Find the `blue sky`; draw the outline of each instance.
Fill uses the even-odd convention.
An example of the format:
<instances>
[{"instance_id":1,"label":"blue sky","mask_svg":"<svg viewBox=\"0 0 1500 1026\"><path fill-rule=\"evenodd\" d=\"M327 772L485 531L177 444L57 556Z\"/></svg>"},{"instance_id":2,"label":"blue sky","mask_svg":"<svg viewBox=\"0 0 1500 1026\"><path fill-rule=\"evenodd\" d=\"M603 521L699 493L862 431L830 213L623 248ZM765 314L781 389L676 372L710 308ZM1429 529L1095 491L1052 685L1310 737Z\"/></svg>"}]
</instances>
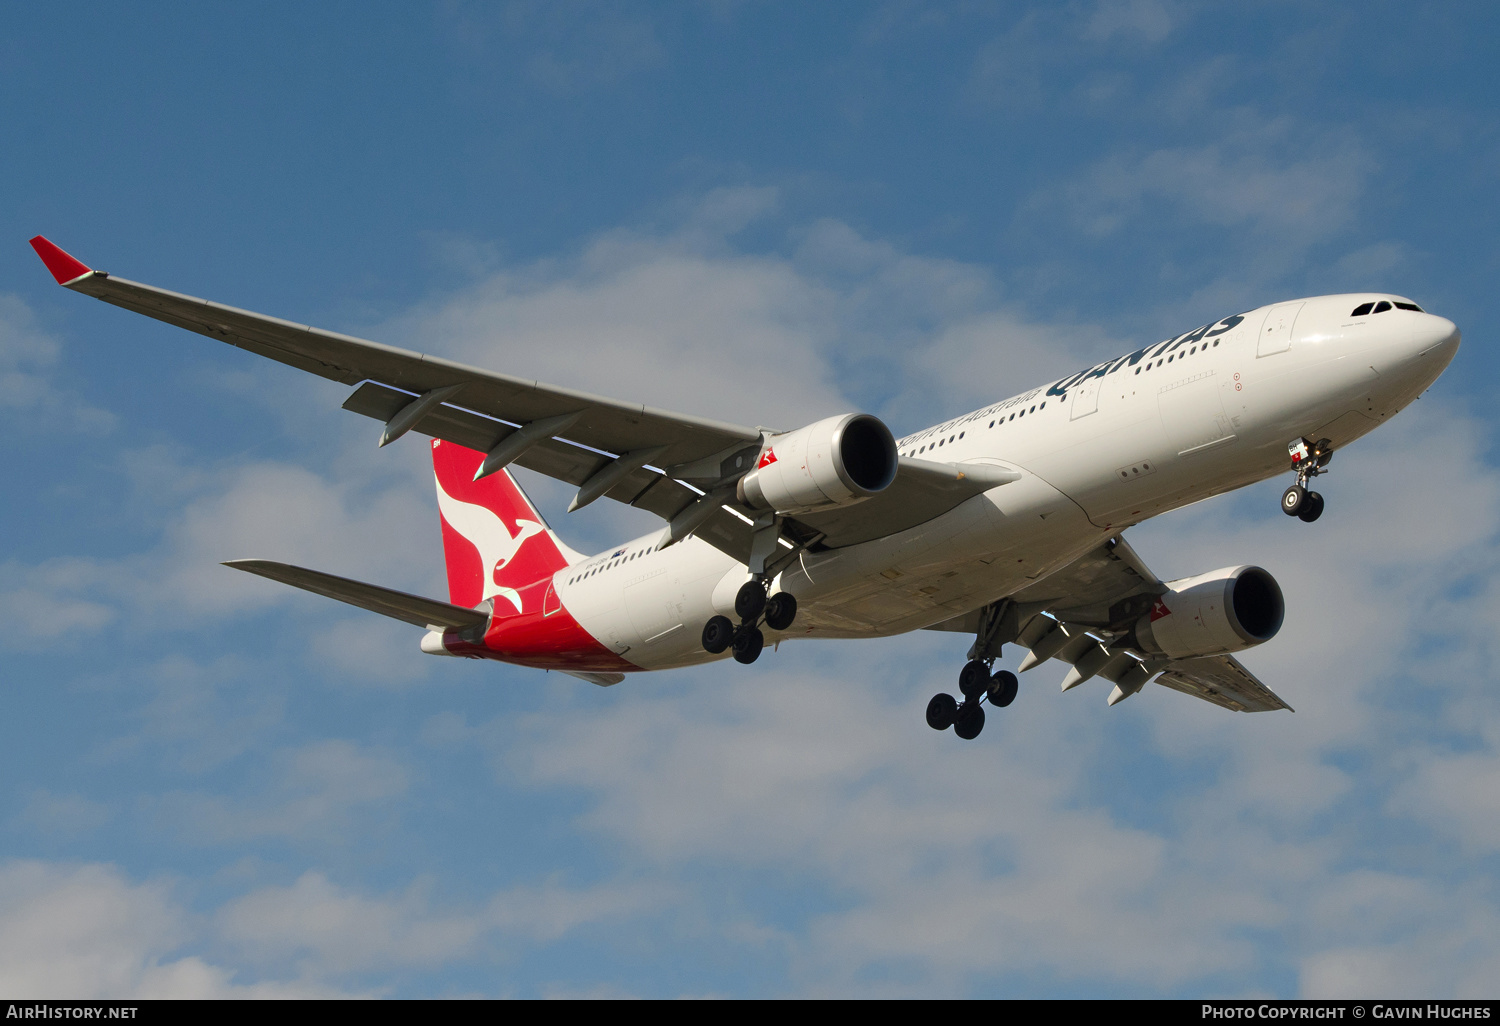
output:
<instances>
[{"instance_id":1,"label":"blue sky","mask_svg":"<svg viewBox=\"0 0 1500 1026\"><path fill-rule=\"evenodd\" d=\"M6 434L0 563L0 990L37 995L375 995L1490 996L1500 973L1500 700L1496 686L1500 492L1489 319L1495 315L1500 17L1490 5L1179 4L1144 0L1095 4L372 4L11 7L0 35L0 429ZM219 560L258 555L442 595L438 531L425 446L375 447L376 429L339 410L340 388L56 288L24 242L39 231L95 266L128 278L541 379L733 421L791 427L843 409L871 410L903 433L1202 322L1279 299L1353 289L1395 290L1456 321L1466 334L1457 361L1424 399L1334 462L1325 517L1310 528L1276 512L1277 480L1136 527L1130 539L1164 577L1254 561L1283 581L1291 617L1279 638L1244 658L1298 713L1240 717L1155 687L1113 709L1097 687L1057 694L1057 670L1028 673L1017 702L967 746L921 724L927 697L952 686L966 643L946 634L790 647L755 664L641 677L609 690L534 671L422 657L416 630L223 570ZM601 503L566 516L567 491L532 477L525 482L566 540L587 551L653 527L650 518Z\"/></svg>"}]
</instances>

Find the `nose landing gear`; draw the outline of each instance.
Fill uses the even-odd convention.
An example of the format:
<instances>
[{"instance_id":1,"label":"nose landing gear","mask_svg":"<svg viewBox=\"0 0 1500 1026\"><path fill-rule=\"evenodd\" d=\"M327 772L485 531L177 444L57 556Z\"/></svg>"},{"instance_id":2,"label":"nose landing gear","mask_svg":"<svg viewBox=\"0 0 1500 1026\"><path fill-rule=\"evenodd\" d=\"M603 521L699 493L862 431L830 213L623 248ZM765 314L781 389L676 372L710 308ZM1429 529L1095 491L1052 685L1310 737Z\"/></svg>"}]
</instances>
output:
<instances>
[{"instance_id":1,"label":"nose landing gear","mask_svg":"<svg viewBox=\"0 0 1500 1026\"><path fill-rule=\"evenodd\" d=\"M1330 440L1326 439L1313 443L1304 438L1299 438L1288 444L1288 450L1298 481L1283 493L1281 507L1283 512L1309 523L1318 520L1324 509L1324 500L1321 494L1309 490L1307 486L1311 479L1325 472L1333 454Z\"/></svg>"}]
</instances>

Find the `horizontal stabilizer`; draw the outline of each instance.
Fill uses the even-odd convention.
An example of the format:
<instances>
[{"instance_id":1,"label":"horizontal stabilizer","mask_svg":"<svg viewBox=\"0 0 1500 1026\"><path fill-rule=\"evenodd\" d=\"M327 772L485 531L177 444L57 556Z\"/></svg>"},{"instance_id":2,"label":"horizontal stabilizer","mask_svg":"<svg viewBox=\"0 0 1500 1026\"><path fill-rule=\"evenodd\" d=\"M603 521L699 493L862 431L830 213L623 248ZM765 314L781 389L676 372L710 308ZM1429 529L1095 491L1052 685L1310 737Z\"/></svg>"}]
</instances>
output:
<instances>
[{"instance_id":1,"label":"horizontal stabilizer","mask_svg":"<svg viewBox=\"0 0 1500 1026\"><path fill-rule=\"evenodd\" d=\"M421 597L308 569L266 560L243 559L227 561L223 565L244 571L416 625L433 629L460 629L484 625L489 618L486 612Z\"/></svg>"},{"instance_id":2,"label":"horizontal stabilizer","mask_svg":"<svg viewBox=\"0 0 1500 1026\"><path fill-rule=\"evenodd\" d=\"M561 672L586 682L605 687L620 683L625 679L625 675L617 672L604 672L564 670Z\"/></svg>"}]
</instances>

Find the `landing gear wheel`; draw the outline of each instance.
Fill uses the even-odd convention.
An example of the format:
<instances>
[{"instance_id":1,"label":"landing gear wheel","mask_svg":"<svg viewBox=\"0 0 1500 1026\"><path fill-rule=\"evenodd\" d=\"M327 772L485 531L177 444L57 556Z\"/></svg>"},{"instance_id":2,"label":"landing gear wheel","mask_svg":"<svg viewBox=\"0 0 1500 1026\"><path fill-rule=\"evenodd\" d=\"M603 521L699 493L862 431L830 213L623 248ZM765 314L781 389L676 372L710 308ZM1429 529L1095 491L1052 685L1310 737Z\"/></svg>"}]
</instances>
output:
<instances>
[{"instance_id":1,"label":"landing gear wheel","mask_svg":"<svg viewBox=\"0 0 1500 1026\"><path fill-rule=\"evenodd\" d=\"M977 737L983 729L985 721L985 714L983 708L978 702L971 701L965 703L958 711L954 724L954 730L957 736L966 740L971 740Z\"/></svg>"},{"instance_id":2,"label":"landing gear wheel","mask_svg":"<svg viewBox=\"0 0 1500 1026\"><path fill-rule=\"evenodd\" d=\"M967 702L972 702L989 688L989 668L982 661L974 660L966 663L959 675L959 687Z\"/></svg>"},{"instance_id":3,"label":"landing gear wheel","mask_svg":"<svg viewBox=\"0 0 1500 1026\"><path fill-rule=\"evenodd\" d=\"M1314 492L1309 492L1305 503L1297 515L1302 521L1310 523L1317 520L1321 515L1324 509L1324 500L1320 493Z\"/></svg>"},{"instance_id":4,"label":"landing gear wheel","mask_svg":"<svg viewBox=\"0 0 1500 1026\"><path fill-rule=\"evenodd\" d=\"M745 583L737 592L735 602L735 611L742 621L751 622L759 618L767 603L765 588L759 581L752 580Z\"/></svg>"},{"instance_id":5,"label":"landing gear wheel","mask_svg":"<svg viewBox=\"0 0 1500 1026\"><path fill-rule=\"evenodd\" d=\"M1282 496L1281 503L1282 511L1289 516L1299 516L1305 505L1309 494L1307 490L1300 484L1295 484L1287 489Z\"/></svg>"},{"instance_id":6,"label":"landing gear wheel","mask_svg":"<svg viewBox=\"0 0 1500 1026\"><path fill-rule=\"evenodd\" d=\"M958 712L958 704L950 694L942 693L934 696L929 702L926 712L926 721L931 728L942 731L953 725Z\"/></svg>"},{"instance_id":7,"label":"landing gear wheel","mask_svg":"<svg viewBox=\"0 0 1500 1026\"><path fill-rule=\"evenodd\" d=\"M746 627L741 629L735 634L732 647L733 658L743 664L749 664L755 662L762 650L764 642L764 637L761 631L754 627Z\"/></svg>"},{"instance_id":8,"label":"landing gear wheel","mask_svg":"<svg viewBox=\"0 0 1500 1026\"><path fill-rule=\"evenodd\" d=\"M780 592L770 597L766 603L764 612L766 625L773 630L783 631L790 627L796 615L797 605L795 597L785 592Z\"/></svg>"},{"instance_id":9,"label":"landing gear wheel","mask_svg":"<svg viewBox=\"0 0 1500 1026\"><path fill-rule=\"evenodd\" d=\"M1017 676L1009 671L1002 670L995 673L990 679L988 696L990 705L1003 708L1011 704L1017 695L1019 682Z\"/></svg>"},{"instance_id":10,"label":"landing gear wheel","mask_svg":"<svg viewBox=\"0 0 1500 1026\"><path fill-rule=\"evenodd\" d=\"M706 624L703 630L702 639L703 649L712 654L719 654L723 652L732 644L735 634L734 624L726 616L718 615L711 618Z\"/></svg>"}]
</instances>

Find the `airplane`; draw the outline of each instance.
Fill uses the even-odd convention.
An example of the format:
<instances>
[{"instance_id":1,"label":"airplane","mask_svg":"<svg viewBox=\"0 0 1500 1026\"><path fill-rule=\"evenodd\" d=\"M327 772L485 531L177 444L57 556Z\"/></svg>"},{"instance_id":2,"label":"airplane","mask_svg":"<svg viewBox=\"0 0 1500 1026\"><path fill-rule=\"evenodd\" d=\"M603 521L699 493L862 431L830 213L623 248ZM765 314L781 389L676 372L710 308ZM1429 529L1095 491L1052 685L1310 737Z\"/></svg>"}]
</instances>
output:
<instances>
[{"instance_id":1,"label":"airplane","mask_svg":"<svg viewBox=\"0 0 1500 1026\"><path fill-rule=\"evenodd\" d=\"M95 271L39 235L30 242L59 285L351 387L342 408L382 422L381 447L412 431L430 437L449 588L448 603L265 559L230 560L226 565L423 627L422 652L557 670L605 687L637 672L692 666L730 657L745 665L784 640L880 638L925 628L973 637L954 697L939 693L927 704L927 724L972 740L983 730L986 709L1010 706L1020 687L1015 673L993 668L1005 644L1026 650L1019 673L1053 660L1067 665L1063 692L1096 678L1112 685L1111 707L1154 682L1232 710L1252 713L1292 708L1233 657L1276 636L1286 615L1282 590L1268 570L1241 564L1162 582L1127 543L1122 532L1147 518L1287 472L1296 476L1280 500L1283 513L1309 524L1319 519L1325 499L1309 487L1337 451L1382 424L1423 393L1451 362L1461 341L1456 325L1403 297L1381 293L1328 295L1276 303L1217 320L898 439L878 417L856 411L781 432L670 412L469 366L187 296ZM604 497L650 511L664 520L662 529L586 557L563 544L511 476L512 464L577 486L569 513Z\"/></svg>"}]
</instances>

